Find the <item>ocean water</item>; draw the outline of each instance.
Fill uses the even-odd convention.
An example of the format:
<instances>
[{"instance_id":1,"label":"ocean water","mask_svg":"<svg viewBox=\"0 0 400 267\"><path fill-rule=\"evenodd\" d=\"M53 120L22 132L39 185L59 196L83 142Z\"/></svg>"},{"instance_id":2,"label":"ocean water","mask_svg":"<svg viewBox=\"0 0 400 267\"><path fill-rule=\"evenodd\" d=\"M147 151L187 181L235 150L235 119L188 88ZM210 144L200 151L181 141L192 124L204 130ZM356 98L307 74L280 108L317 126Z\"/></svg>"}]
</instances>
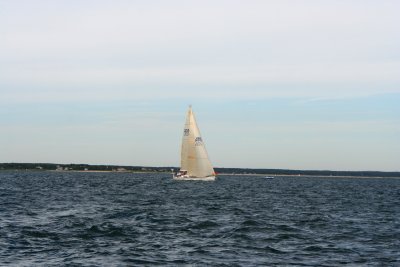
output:
<instances>
[{"instance_id":1,"label":"ocean water","mask_svg":"<svg viewBox=\"0 0 400 267\"><path fill-rule=\"evenodd\" d=\"M400 266L400 179L293 177L278 177L272 180L254 176L221 176L214 182L173 181L169 174L42 172L22 172L0 172L0 266L7 266L249 266Z\"/></svg>"}]
</instances>

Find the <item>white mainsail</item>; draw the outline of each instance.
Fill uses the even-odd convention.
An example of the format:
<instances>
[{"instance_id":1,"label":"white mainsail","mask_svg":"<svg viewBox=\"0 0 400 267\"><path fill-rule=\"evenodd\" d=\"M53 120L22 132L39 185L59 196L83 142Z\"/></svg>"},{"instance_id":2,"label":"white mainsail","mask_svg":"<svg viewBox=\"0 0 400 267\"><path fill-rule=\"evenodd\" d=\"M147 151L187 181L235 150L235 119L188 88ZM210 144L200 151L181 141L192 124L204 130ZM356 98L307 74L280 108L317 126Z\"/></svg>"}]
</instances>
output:
<instances>
[{"instance_id":1,"label":"white mainsail","mask_svg":"<svg viewBox=\"0 0 400 267\"><path fill-rule=\"evenodd\" d=\"M181 153L181 171L187 171L187 176L191 178L201 178L212 177L214 178L215 174L214 170L210 161L203 141L193 112L190 105L187 115L184 130L182 142Z\"/></svg>"}]
</instances>

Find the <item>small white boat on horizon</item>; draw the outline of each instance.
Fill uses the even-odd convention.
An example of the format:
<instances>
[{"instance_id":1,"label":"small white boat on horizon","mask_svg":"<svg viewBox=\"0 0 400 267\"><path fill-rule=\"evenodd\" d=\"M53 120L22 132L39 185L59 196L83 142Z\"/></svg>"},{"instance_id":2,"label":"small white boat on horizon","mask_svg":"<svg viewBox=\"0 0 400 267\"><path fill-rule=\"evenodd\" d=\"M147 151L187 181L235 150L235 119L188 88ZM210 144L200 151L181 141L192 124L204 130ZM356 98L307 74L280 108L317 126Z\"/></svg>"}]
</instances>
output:
<instances>
[{"instance_id":1,"label":"small white boat on horizon","mask_svg":"<svg viewBox=\"0 0 400 267\"><path fill-rule=\"evenodd\" d=\"M214 181L216 177L216 174L210 161L203 141L193 112L191 106L189 106L186 119L183 135L181 149L181 168L177 173L173 172L173 180L191 180L210 181Z\"/></svg>"}]
</instances>

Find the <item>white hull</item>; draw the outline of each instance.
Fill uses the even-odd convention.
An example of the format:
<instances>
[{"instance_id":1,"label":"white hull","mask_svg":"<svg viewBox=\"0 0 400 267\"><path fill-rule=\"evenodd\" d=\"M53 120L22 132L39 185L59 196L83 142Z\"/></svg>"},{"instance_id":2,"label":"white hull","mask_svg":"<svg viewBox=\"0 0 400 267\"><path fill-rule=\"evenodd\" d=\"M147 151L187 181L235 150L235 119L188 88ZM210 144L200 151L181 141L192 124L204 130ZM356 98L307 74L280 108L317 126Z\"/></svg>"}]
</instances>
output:
<instances>
[{"instance_id":1,"label":"white hull","mask_svg":"<svg viewBox=\"0 0 400 267\"><path fill-rule=\"evenodd\" d=\"M198 177L182 176L177 176L173 175L173 179L176 180L183 180L200 181L215 181L215 176L202 177Z\"/></svg>"}]
</instances>

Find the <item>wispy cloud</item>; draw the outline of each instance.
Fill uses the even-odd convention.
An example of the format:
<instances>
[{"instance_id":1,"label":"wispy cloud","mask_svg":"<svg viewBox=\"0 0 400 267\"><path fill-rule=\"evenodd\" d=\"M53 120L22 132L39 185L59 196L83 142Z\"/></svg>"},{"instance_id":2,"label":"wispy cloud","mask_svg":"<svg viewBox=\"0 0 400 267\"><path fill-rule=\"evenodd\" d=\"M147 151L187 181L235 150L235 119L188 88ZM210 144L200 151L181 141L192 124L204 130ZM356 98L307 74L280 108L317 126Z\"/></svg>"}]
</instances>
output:
<instances>
[{"instance_id":1,"label":"wispy cloud","mask_svg":"<svg viewBox=\"0 0 400 267\"><path fill-rule=\"evenodd\" d=\"M128 99L134 100L190 97L211 98L234 98L286 97L291 96L321 98L356 97L374 94L383 94L393 92L400 93L400 75L400 64L389 63L381 64L352 64L344 66L294 65L237 66L204 66L173 68L132 68L74 69L70 68L60 69L9 69L3 71L2 88L2 102L22 102L31 101L36 102L59 101L88 101Z\"/></svg>"}]
</instances>

